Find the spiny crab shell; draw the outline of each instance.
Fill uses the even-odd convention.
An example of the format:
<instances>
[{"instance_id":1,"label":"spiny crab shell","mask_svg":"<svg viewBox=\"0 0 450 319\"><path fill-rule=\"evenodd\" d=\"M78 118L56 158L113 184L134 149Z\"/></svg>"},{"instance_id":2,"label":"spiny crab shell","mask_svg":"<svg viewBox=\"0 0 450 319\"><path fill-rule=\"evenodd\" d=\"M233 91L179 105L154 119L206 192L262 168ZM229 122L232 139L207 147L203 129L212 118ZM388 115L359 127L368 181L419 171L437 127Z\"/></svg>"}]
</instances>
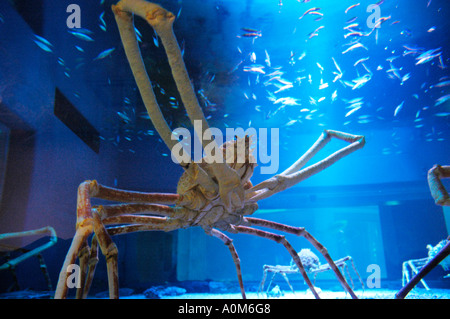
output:
<instances>
[{"instance_id":1,"label":"spiny crab shell","mask_svg":"<svg viewBox=\"0 0 450 319\"><path fill-rule=\"evenodd\" d=\"M198 225L206 229L214 227L224 230L231 231L229 224L241 224L243 215L250 215L256 211L259 206L255 203L244 203L243 207L235 211L227 212L224 204L218 193L218 182L214 174L207 156L205 156L200 163L193 162L189 164L188 169L181 176L177 186L177 192L180 196L177 206L186 209L186 215L183 217L191 222L190 225ZM256 166L256 160L252 154L253 150L251 147L252 141L250 135L243 138L237 137L233 140L228 141L221 145L219 148L223 155L224 161L233 169L237 172L240 177L242 187L246 190L252 187L250 179ZM217 186L215 191L208 191L198 180L199 168L203 169L212 179ZM244 152L242 150L242 145L245 145ZM232 148L233 152L226 152Z\"/></svg>"}]
</instances>

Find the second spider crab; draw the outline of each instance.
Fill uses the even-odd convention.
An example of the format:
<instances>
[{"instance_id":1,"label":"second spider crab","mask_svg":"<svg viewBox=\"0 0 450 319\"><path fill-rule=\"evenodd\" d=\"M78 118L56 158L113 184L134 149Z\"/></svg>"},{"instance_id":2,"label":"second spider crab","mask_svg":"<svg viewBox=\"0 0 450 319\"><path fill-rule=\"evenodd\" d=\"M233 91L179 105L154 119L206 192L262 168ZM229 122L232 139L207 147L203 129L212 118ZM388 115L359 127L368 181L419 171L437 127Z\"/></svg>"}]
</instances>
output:
<instances>
[{"instance_id":1,"label":"second spider crab","mask_svg":"<svg viewBox=\"0 0 450 319\"><path fill-rule=\"evenodd\" d=\"M364 146L364 137L336 131L325 130L313 146L290 167L283 172L255 186L250 181L255 165L250 149L251 139L246 137L227 142L219 148L215 141L202 142L204 148L213 146L224 159L220 161L210 161L207 157L199 164L191 160L186 161L172 153L185 171L179 181L176 194L168 193L147 193L127 191L104 186L94 181L83 182L78 189L76 233L61 270L55 298L66 298L68 289L66 282L69 275L66 269L79 258L81 277L76 297L82 298L87 296L92 280L100 248L106 258L110 298L119 298L117 257L119 251L110 236L139 231L168 231L200 225L207 234L221 240L229 249L235 265L242 297L246 298L239 257L231 239L222 232L249 234L265 238L282 244L291 256L315 297L319 298L295 250L284 236L254 227L258 226L304 237L323 255L343 287L353 298L357 298L323 245L301 227L295 227L257 218L248 217L258 209L257 202L284 190L325 169L337 161ZM172 132L162 114L154 95L151 83L145 70L133 25L133 15L140 16L151 25L162 41L176 85L191 122L200 121L202 125L194 127L198 136L204 136L205 130L209 128L190 81L172 26L175 16L160 6L143 0L122 0L112 7L127 58L151 121L168 148L172 150L178 141L171 138ZM308 161L333 138L349 142L346 146L313 165L303 168ZM244 143L245 149L242 162L231 156L229 150L237 150L239 143ZM95 206L91 204L92 197L123 203L113 205ZM93 234L90 247L87 240Z\"/></svg>"}]
</instances>

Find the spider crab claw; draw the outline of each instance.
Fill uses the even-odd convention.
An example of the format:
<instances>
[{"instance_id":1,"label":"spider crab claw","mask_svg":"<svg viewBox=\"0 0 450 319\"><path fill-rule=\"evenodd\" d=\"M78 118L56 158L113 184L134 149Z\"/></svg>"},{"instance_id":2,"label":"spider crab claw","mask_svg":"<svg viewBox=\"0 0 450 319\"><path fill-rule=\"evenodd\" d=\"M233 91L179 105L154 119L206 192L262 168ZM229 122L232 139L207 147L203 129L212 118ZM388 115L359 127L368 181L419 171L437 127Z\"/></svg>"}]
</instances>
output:
<instances>
[{"instance_id":1,"label":"spider crab claw","mask_svg":"<svg viewBox=\"0 0 450 319\"><path fill-rule=\"evenodd\" d=\"M285 190L288 186L286 182L286 177L282 175L276 175L271 178L260 183L252 188L248 193L250 197L246 200L254 201L258 201L263 193L265 198L279 192Z\"/></svg>"}]
</instances>

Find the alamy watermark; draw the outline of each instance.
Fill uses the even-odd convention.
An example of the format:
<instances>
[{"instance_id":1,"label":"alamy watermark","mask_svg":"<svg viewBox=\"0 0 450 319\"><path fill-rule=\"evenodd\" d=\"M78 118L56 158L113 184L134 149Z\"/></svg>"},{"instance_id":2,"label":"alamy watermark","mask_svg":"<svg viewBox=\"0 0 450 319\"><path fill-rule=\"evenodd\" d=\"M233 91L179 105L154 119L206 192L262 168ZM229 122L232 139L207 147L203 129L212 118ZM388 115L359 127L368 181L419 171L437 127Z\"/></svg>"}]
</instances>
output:
<instances>
[{"instance_id":1,"label":"alamy watermark","mask_svg":"<svg viewBox=\"0 0 450 319\"><path fill-rule=\"evenodd\" d=\"M71 14L66 18L66 23L67 27L71 29L76 28L81 28L81 9L79 5L75 4L71 4L67 6L66 12Z\"/></svg>"},{"instance_id":2,"label":"alamy watermark","mask_svg":"<svg viewBox=\"0 0 450 319\"><path fill-rule=\"evenodd\" d=\"M194 120L194 136L192 137L190 131L185 128L176 128L172 133L171 139L179 141L171 148L171 158L176 163L189 163L191 160L191 153L193 153L193 160L197 163L204 161L210 164L215 163L227 162L228 164L237 163L244 163L248 161L255 163L259 162L261 174L274 174L278 171L279 165L279 128L270 128L270 139L267 128L259 128L258 130L250 127L245 130L242 128L226 128L225 136L220 129L212 127L202 130L202 121ZM219 148L225 141L229 141L235 139L235 137L241 138L236 141L236 154L234 154L235 148L226 148L226 154L225 159ZM257 142L253 145L247 145L245 141L245 136L250 136L252 140ZM252 157L245 156L253 146ZM197 136L197 132L203 132L201 137ZM210 143L201 143L206 141Z\"/></svg>"}]
</instances>

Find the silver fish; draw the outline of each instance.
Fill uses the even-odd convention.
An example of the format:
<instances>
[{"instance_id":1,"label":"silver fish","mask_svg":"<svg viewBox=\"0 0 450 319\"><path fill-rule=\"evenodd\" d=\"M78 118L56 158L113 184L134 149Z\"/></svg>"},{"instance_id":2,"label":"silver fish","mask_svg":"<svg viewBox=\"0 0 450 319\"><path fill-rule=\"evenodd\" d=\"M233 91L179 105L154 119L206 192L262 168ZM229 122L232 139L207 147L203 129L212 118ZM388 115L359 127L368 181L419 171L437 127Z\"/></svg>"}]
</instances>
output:
<instances>
[{"instance_id":1,"label":"silver fish","mask_svg":"<svg viewBox=\"0 0 450 319\"><path fill-rule=\"evenodd\" d=\"M102 59L110 55L115 49L114 47L103 51L100 53L99 54L95 59L94 57L94 61L97 60Z\"/></svg>"},{"instance_id":2,"label":"silver fish","mask_svg":"<svg viewBox=\"0 0 450 319\"><path fill-rule=\"evenodd\" d=\"M397 106L394 112L394 117L395 117L397 116L399 112L402 108L404 104L404 100L402 103Z\"/></svg>"},{"instance_id":3,"label":"silver fish","mask_svg":"<svg viewBox=\"0 0 450 319\"><path fill-rule=\"evenodd\" d=\"M82 40L87 41L94 41L94 39L88 35L82 32L76 31L68 30L69 33Z\"/></svg>"}]
</instances>

